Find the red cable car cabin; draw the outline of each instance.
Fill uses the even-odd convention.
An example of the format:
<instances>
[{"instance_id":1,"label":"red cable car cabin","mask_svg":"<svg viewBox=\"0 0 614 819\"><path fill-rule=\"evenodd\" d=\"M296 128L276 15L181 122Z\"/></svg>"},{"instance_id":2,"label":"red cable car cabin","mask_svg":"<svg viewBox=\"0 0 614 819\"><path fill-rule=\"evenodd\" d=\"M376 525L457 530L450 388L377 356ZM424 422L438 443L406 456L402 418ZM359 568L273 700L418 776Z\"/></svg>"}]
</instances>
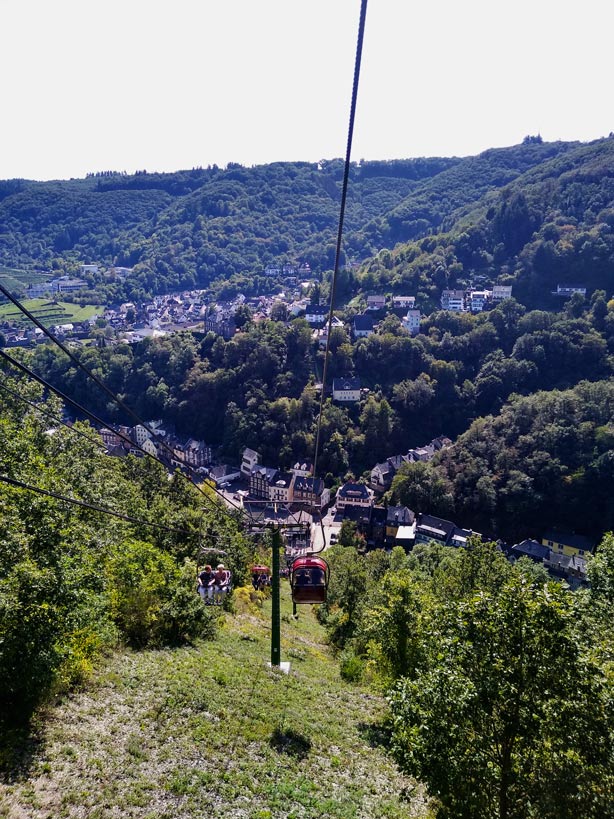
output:
<instances>
[{"instance_id":1,"label":"red cable car cabin","mask_svg":"<svg viewBox=\"0 0 614 819\"><path fill-rule=\"evenodd\" d=\"M255 590L261 590L266 586L270 585L271 580L269 567L264 565L255 565L251 567L252 584Z\"/></svg>"},{"instance_id":2,"label":"red cable car cabin","mask_svg":"<svg viewBox=\"0 0 614 819\"><path fill-rule=\"evenodd\" d=\"M329 567L325 560L315 557L299 557L294 560L291 567L290 580L293 602L299 604L313 604L322 603L326 601L329 578Z\"/></svg>"}]
</instances>

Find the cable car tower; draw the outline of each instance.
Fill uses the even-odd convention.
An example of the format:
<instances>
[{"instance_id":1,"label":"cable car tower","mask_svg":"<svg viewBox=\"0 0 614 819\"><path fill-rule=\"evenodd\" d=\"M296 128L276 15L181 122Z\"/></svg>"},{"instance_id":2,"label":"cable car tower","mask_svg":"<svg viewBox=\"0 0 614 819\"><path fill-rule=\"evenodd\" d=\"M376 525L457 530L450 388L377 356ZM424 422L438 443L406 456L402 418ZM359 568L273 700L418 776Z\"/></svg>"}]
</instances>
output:
<instances>
[{"instance_id":1,"label":"cable car tower","mask_svg":"<svg viewBox=\"0 0 614 819\"><path fill-rule=\"evenodd\" d=\"M310 543L312 531L312 518L305 508L291 508L288 504L269 501L245 501L244 510L249 516L248 530L253 536L270 532L272 541L271 548L272 552L270 580L272 605L271 620L271 648L270 667L278 667L287 672L289 671L289 663L281 663L280 551L284 546L284 538L300 537Z\"/></svg>"}]
</instances>

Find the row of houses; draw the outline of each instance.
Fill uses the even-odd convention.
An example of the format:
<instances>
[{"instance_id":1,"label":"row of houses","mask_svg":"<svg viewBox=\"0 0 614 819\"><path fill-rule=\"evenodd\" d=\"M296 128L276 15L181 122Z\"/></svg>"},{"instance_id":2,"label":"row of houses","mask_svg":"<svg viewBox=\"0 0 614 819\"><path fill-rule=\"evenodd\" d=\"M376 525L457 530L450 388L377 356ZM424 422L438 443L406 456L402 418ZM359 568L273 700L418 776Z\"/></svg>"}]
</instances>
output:
<instances>
[{"instance_id":1,"label":"row of houses","mask_svg":"<svg viewBox=\"0 0 614 819\"><path fill-rule=\"evenodd\" d=\"M368 548L389 547L400 545L408 552L416 545L434 542L444 546L464 548L472 537L484 538L482 534L458 525L454 522L424 513L415 514L406 507L382 507L368 503L368 488L360 484L346 485L339 490L337 497L337 510L343 513L344 518L354 521ZM574 588L586 583L587 573L587 561L594 551L596 543L582 534L550 530L544 533L541 541L529 539L510 546L499 540L499 547L513 563L523 556L543 566L552 577L565 580ZM340 503L340 494L351 500Z\"/></svg>"},{"instance_id":2,"label":"row of houses","mask_svg":"<svg viewBox=\"0 0 614 819\"><path fill-rule=\"evenodd\" d=\"M243 453L241 465L241 475L249 481L249 498L257 500L268 500L287 504L298 503L305 503L322 510L329 506L330 500L330 490L325 487L323 479L312 477L313 466L307 462L297 462L286 472L275 468L264 466L261 462L261 454L252 449L246 448Z\"/></svg>"},{"instance_id":3,"label":"row of houses","mask_svg":"<svg viewBox=\"0 0 614 819\"><path fill-rule=\"evenodd\" d=\"M452 441L444 435L435 438L429 443L421 447L409 449L407 453L388 457L385 461L375 464L370 473L370 485L376 493L382 494L390 489L394 477L403 464L417 462L427 462L438 452L453 445Z\"/></svg>"},{"instance_id":4,"label":"row of houses","mask_svg":"<svg viewBox=\"0 0 614 819\"><path fill-rule=\"evenodd\" d=\"M178 436L173 430L165 428L161 421L150 421L146 426L139 424L133 427L119 425L115 428L107 426L98 430L108 454L119 457L131 454L141 457L145 454L155 457L167 465L168 469L184 468L204 472L212 462L212 448L204 442L188 436Z\"/></svg>"},{"instance_id":5,"label":"row of houses","mask_svg":"<svg viewBox=\"0 0 614 819\"><path fill-rule=\"evenodd\" d=\"M492 289L443 289L441 296L441 305L442 309L455 312L480 312L499 303L512 296L512 285L494 285Z\"/></svg>"},{"instance_id":6,"label":"row of houses","mask_svg":"<svg viewBox=\"0 0 614 819\"><path fill-rule=\"evenodd\" d=\"M492 289L443 289L441 296L441 309L458 312L479 312L494 306L512 295L512 286L506 285L494 285ZM552 295L568 298L577 293L584 297L588 289L582 284L557 284L557 288Z\"/></svg>"},{"instance_id":7,"label":"row of houses","mask_svg":"<svg viewBox=\"0 0 614 819\"><path fill-rule=\"evenodd\" d=\"M314 329L314 335L318 340L321 347L326 345L329 310L327 306L310 304L305 307L305 317L310 326ZM350 324L349 330L354 339L367 338L376 332L376 323L372 311L382 309L378 307L368 308L365 312L354 316ZM411 304L401 319L402 325L413 335L418 334L422 316L420 310L414 308L415 297L411 296L398 297L397 302L402 301ZM343 326L343 322L333 315L332 326ZM368 299L377 298L369 296Z\"/></svg>"},{"instance_id":8,"label":"row of houses","mask_svg":"<svg viewBox=\"0 0 614 819\"><path fill-rule=\"evenodd\" d=\"M541 541L527 539L506 549L508 556L513 560L525 557L544 567L550 575L566 579L573 586L581 585L586 582L587 572L587 561L594 552L596 546L596 542L580 534L550 530L544 533Z\"/></svg>"},{"instance_id":9,"label":"row of houses","mask_svg":"<svg viewBox=\"0 0 614 819\"><path fill-rule=\"evenodd\" d=\"M386 507L375 505L373 491L363 484L353 483L342 486L337 493L336 505L338 514L354 522L368 549L401 546L409 553L416 545L434 542L446 547L465 548L470 538L486 539L482 534L458 525L454 522L424 513L416 514L406 507L390 506ZM596 543L585 536L572 533L551 530L544 533L541 541L527 540L511 546L499 540L499 547L512 562L524 557L542 565L552 577L566 580L573 588L585 584L587 575L587 560L594 551Z\"/></svg>"},{"instance_id":10,"label":"row of houses","mask_svg":"<svg viewBox=\"0 0 614 819\"><path fill-rule=\"evenodd\" d=\"M4 336L6 347L32 347L45 342L49 339L41 328L34 326L22 326L14 322L7 321L0 323L0 328ZM69 322L51 326L50 330L56 338L63 339L70 337L72 339L85 339L90 336L95 317L81 322Z\"/></svg>"}]
</instances>

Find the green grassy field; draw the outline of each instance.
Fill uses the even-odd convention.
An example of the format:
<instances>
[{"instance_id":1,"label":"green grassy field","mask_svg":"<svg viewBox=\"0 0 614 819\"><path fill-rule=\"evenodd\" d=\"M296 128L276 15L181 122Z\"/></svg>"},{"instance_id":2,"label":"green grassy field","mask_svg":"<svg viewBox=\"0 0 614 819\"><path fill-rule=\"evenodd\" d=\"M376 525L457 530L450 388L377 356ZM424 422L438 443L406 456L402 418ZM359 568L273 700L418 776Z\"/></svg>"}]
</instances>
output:
<instances>
[{"instance_id":1,"label":"green grassy field","mask_svg":"<svg viewBox=\"0 0 614 819\"><path fill-rule=\"evenodd\" d=\"M380 726L385 705L381 698L360 685L343 682L309 606L301 606L299 620L292 619L287 583L282 586L282 660L292 662L289 675L268 668L270 604L235 615L226 614L217 641L175 650L119 653L109 659L87 688L69 697L42 716L22 760L0 778L0 817L33 819L134 817L140 819L317 819L403 819L429 816L420 787L399 773L385 750L386 737Z\"/></svg>"},{"instance_id":2,"label":"green grassy field","mask_svg":"<svg viewBox=\"0 0 614 819\"><path fill-rule=\"evenodd\" d=\"M47 326L58 324L83 321L94 315L102 313L104 307L96 305L88 305L84 307L66 302L52 303L49 299L42 298L25 300L21 303L43 324ZM0 304L0 322L6 321L24 323L29 323L29 319L17 308L11 303Z\"/></svg>"}]
</instances>

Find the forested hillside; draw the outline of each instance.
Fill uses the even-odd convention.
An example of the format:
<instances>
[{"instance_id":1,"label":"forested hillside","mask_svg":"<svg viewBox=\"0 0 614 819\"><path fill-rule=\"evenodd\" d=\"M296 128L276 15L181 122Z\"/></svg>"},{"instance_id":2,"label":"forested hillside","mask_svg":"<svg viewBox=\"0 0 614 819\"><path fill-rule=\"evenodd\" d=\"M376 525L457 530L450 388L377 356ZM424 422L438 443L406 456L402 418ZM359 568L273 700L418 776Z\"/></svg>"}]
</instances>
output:
<instances>
[{"instance_id":1,"label":"forested hillside","mask_svg":"<svg viewBox=\"0 0 614 819\"><path fill-rule=\"evenodd\" d=\"M228 515L222 519L213 497L204 497L180 474L170 481L166 470L151 459L116 459L106 456L96 433L87 423L70 429L62 423L63 407L57 399L45 399L39 386L3 377L0 398L0 530L3 536L0 551L0 736L13 719L26 720L34 705L86 678L103 655L120 644L137 647L185 644L199 637L213 637L216 622L195 593L196 562L203 537L218 543L223 539L228 562L240 583L245 574L249 553L236 521Z\"/></svg>"},{"instance_id":2,"label":"forested hillside","mask_svg":"<svg viewBox=\"0 0 614 819\"><path fill-rule=\"evenodd\" d=\"M332 267L343 164L340 160L320 163L281 163L250 168L235 165L222 170L216 167L168 174L103 174L85 179L44 183L16 180L0 184L0 263L12 267L67 270L79 262L92 261L105 265L136 266L131 294L163 292L176 288L207 285L217 278L227 279L233 274L261 275L266 264L301 260L320 270ZM347 230L356 237L362 224L394 207L424 178L428 178L459 161L451 158L366 164L355 167L347 214ZM348 247L349 254L364 258L371 250L356 238ZM102 279L91 278L90 285L101 285Z\"/></svg>"},{"instance_id":3,"label":"forested hillside","mask_svg":"<svg viewBox=\"0 0 614 819\"><path fill-rule=\"evenodd\" d=\"M91 275L88 285L109 298L139 298L143 295L238 277L243 291L257 292L258 282L267 264L307 262L316 273L332 269L343 167L341 159L318 163L278 163L248 168L237 165L182 171L172 174L134 174L105 173L78 180L47 182L11 180L0 183L0 265L27 269L77 271L79 262L135 267L133 278L124 285ZM455 225L454 214L479 202L490 191L500 189L527 172L578 151L577 143L544 144L529 140L521 145L462 159L429 158L353 164L351 173L345 224L344 254L353 262L361 262L403 240L418 238ZM392 277L381 274L374 283L385 287Z\"/></svg>"},{"instance_id":4,"label":"forested hillside","mask_svg":"<svg viewBox=\"0 0 614 819\"><path fill-rule=\"evenodd\" d=\"M322 414L320 468L330 485L349 473L358 477L387 457L421 444L442 433L454 438L467 430L475 419L492 416L509 434L488 433L491 421L473 425L483 431L480 447L485 463L463 458L464 437L450 455L454 485L436 501L429 495L396 494L413 509L449 516L458 513L467 525L508 538L538 532L549 525L566 524L599 537L613 522L605 500L614 487L606 462L595 460L611 451L610 430L614 416L609 395L614 367L614 301L606 302L604 291L596 291L591 305L576 297L563 312L527 311L513 299L477 315L436 312L422 322L421 332L412 338L395 315L387 316L373 335L353 341L343 328L336 328L331 339L330 377L356 374L371 392L360 404L343 406L326 399ZM189 332L140 343L82 350L81 361L96 372L144 418L162 417L175 424L180 432L202 438L220 450L220 456L237 462L245 445L262 453L265 462L283 468L312 457L320 397L313 381L322 370L324 355L303 318L286 324L278 322L249 323L229 342L211 333L197 338ZM27 355L33 368L66 394L108 420L129 422L59 349L43 344ZM532 406L532 401L548 404L553 395L550 426L531 433L524 425L517 438L508 414ZM582 510L590 498L594 513L586 517ZM546 390L562 391L570 399L561 400ZM527 396L526 405L513 396ZM597 496L603 499L597 514Z\"/></svg>"},{"instance_id":5,"label":"forested hillside","mask_svg":"<svg viewBox=\"0 0 614 819\"><path fill-rule=\"evenodd\" d=\"M561 146L560 152L553 151L539 164L470 202L458 196L455 208L448 217L438 219L441 227L437 235L418 241L397 245L392 252L385 250L364 267L358 283L365 289L379 288L417 293L422 307L429 313L437 303L442 289L496 282L513 285L515 297L528 307L556 309L561 303L553 293L559 284L583 285L590 292L601 287L611 293L614 262L614 139L608 138L585 145ZM407 203L418 203L410 197L397 210L401 215L399 226L390 216L387 229L400 235L415 235L412 219L417 210L407 209ZM444 193L439 187L443 178L458 178L467 165L461 164L437 177L425 191L430 214ZM492 152L487 152L476 158L484 164ZM467 181L460 179L461 191L467 191Z\"/></svg>"}]
</instances>

